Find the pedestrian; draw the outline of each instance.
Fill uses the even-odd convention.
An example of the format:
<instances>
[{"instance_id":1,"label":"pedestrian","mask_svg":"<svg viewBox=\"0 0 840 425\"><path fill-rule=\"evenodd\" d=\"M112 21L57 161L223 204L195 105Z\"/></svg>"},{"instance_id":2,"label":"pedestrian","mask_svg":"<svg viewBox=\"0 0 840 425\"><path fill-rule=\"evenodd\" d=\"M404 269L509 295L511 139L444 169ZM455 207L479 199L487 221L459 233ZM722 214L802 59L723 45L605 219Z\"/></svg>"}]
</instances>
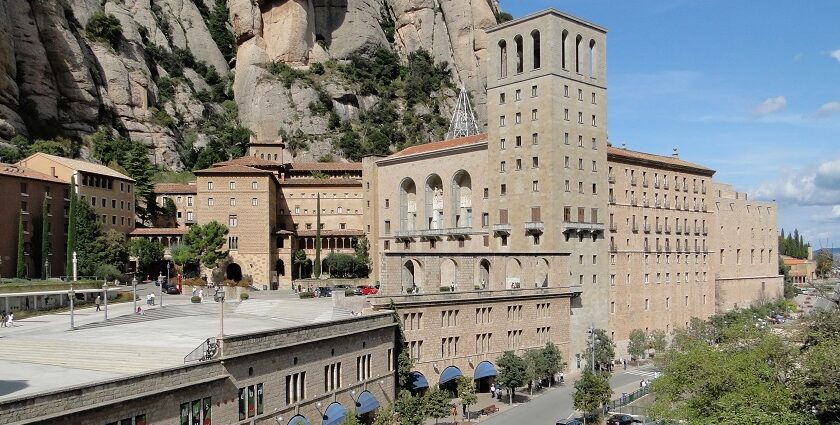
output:
<instances>
[{"instance_id":1,"label":"pedestrian","mask_svg":"<svg viewBox=\"0 0 840 425\"><path fill-rule=\"evenodd\" d=\"M502 400L502 392L501 387L499 388L497 388L497 400L500 401Z\"/></svg>"},{"instance_id":2,"label":"pedestrian","mask_svg":"<svg viewBox=\"0 0 840 425\"><path fill-rule=\"evenodd\" d=\"M198 295L201 301L203 302L204 294L203 289L201 289L200 291L199 289Z\"/></svg>"},{"instance_id":3,"label":"pedestrian","mask_svg":"<svg viewBox=\"0 0 840 425\"><path fill-rule=\"evenodd\" d=\"M143 312L142 307L138 306L137 308L137 312L135 312L139 315L144 315L144 310Z\"/></svg>"},{"instance_id":4,"label":"pedestrian","mask_svg":"<svg viewBox=\"0 0 840 425\"><path fill-rule=\"evenodd\" d=\"M96 311L98 312L101 311L101 305L102 299L101 301L101 296L97 295L96 299L95 300Z\"/></svg>"},{"instance_id":5,"label":"pedestrian","mask_svg":"<svg viewBox=\"0 0 840 425\"><path fill-rule=\"evenodd\" d=\"M6 319L6 326L9 327L13 327L14 323L14 318L13 313L14 312L10 311Z\"/></svg>"},{"instance_id":6,"label":"pedestrian","mask_svg":"<svg viewBox=\"0 0 840 425\"><path fill-rule=\"evenodd\" d=\"M302 287L299 283L297 286L297 291L298 293L302 292Z\"/></svg>"},{"instance_id":7,"label":"pedestrian","mask_svg":"<svg viewBox=\"0 0 840 425\"><path fill-rule=\"evenodd\" d=\"M640 389L643 389L644 387L644 380L640 380Z\"/></svg>"},{"instance_id":8,"label":"pedestrian","mask_svg":"<svg viewBox=\"0 0 840 425\"><path fill-rule=\"evenodd\" d=\"M196 296L197 292L197 288L195 287L193 287L192 290L192 295L193 297Z\"/></svg>"},{"instance_id":9,"label":"pedestrian","mask_svg":"<svg viewBox=\"0 0 840 425\"><path fill-rule=\"evenodd\" d=\"M150 305L155 305L155 295L156 294L152 293L150 295Z\"/></svg>"},{"instance_id":10,"label":"pedestrian","mask_svg":"<svg viewBox=\"0 0 840 425\"><path fill-rule=\"evenodd\" d=\"M622 358L623 369L626 370L627 368L627 363L626 359L624 359Z\"/></svg>"},{"instance_id":11,"label":"pedestrian","mask_svg":"<svg viewBox=\"0 0 840 425\"><path fill-rule=\"evenodd\" d=\"M491 384L490 390L491 394L491 398L495 398L495 395L496 391L495 384Z\"/></svg>"},{"instance_id":12,"label":"pedestrian","mask_svg":"<svg viewBox=\"0 0 840 425\"><path fill-rule=\"evenodd\" d=\"M2 322L0 322L0 327L6 327L6 323L7 315L5 311L3 311L2 314Z\"/></svg>"}]
</instances>

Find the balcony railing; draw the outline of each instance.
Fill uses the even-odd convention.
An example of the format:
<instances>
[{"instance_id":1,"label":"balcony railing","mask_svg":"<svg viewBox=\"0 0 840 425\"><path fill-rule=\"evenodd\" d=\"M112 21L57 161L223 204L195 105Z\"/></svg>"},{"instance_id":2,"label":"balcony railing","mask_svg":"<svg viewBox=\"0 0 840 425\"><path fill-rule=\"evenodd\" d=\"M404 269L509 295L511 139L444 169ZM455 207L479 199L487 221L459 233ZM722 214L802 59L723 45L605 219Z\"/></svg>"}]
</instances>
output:
<instances>
[{"instance_id":1,"label":"balcony railing","mask_svg":"<svg viewBox=\"0 0 840 425\"><path fill-rule=\"evenodd\" d=\"M662 253L663 251L662 247L661 246L657 246L656 249L657 253Z\"/></svg>"},{"instance_id":2,"label":"balcony railing","mask_svg":"<svg viewBox=\"0 0 840 425\"><path fill-rule=\"evenodd\" d=\"M676 200L674 205L675 209L679 210L680 208L681 210L681 205L679 200Z\"/></svg>"},{"instance_id":3,"label":"balcony railing","mask_svg":"<svg viewBox=\"0 0 840 425\"><path fill-rule=\"evenodd\" d=\"M682 227L679 225L677 225L676 228L675 233L678 234L682 234Z\"/></svg>"},{"instance_id":4,"label":"balcony railing","mask_svg":"<svg viewBox=\"0 0 840 425\"><path fill-rule=\"evenodd\" d=\"M701 189L701 194L705 194L704 195L706 194L706 189L707 188L703 187Z\"/></svg>"},{"instance_id":5,"label":"balcony railing","mask_svg":"<svg viewBox=\"0 0 840 425\"><path fill-rule=\"evenodd\" d=\"M649 205L649 201L647 199L643 199L642 202L643 207L648 207Z\"/></svg>"},{"instance_id":6,"label":"balcony railing","mask_svg":"<svg viewBox=\"0 0 840 425\"><path fill-rule=\"evenodd\" d=\"M671 247L666 245L665 247L665 251L666 253L670 253L671 251Z\"/></svg>"},{"instance_id":7,"label":"balcony railing","mask_svg":"<svg viewBox=\"0 0 840 425\"><path fill-rule=\"evenodd\" d=\"M631 186L636 186L637 184L637 182L636 177L631 177L630 182Z\"/></svg>"},{"instance_id":8,"label":"balcony railing","mask_svg":"<svg viewBox=\"0 0 840 425\"><path fill-rule=\"evenodd\" d=\"M696 187L693 188L693 193L697 194L698 192L698 188Z\"/></svg>"},{"instance_id":9,"label":"balcony railing","mask_svg":"<svg viewBox=\"0 0 840 425\"><path fill-rule=\"evenodd\" d=\"M656 234L657 233L662 233L662 226L657 224L655 227Z\"/></svg>"},{"instance_id":10,"label":"balcony railing","mask_svg":"<svg viewBox=\"0 0 840 425\"><path fill-rule=\"evenodd\" d=\"M612 175L612 174L608 176L608 181L611 185L612 184L616 183L616 179L615 175Z\"/></svg>"},{"instance_id":11,"label":"balcony railing","mask_svg":"<svg viewBox=\"0 0 840 425\"><path fill-rule=\"evenodd\" d=\"M617 252L617 247L615 243L610 243L610 244L609 248L611 252Z\"/></svg>"},{"instance_id":12,"label":"balcony railing","mask_svg":"<svg viewBox=\"0 0 840 425\"><path fill-rule=\"evenodd\" d=\"M646 188L649 187L649 184L647 180L643 180L642 185L642 186Z\"/></svg>"},{"instance_id":13,"label":"balcony railing","mask_svg":"<svg viewBox=\"0 0 840 425\"><path fill-rule=\"evenodd\" d=\"M684 192L688 192L689 191L688 188L687 184L683 184L683 190Z\"/></svg>"},{"instance_id":14,"label":"balcony railing","mask_svg":"<svg viewBox=\"0 0 840 425\"><path fill-rule=\"evenodd\" d=\"M702 212L707 212L707 208L706 204L702 204L701 209Z\"/></svg>"},{"instance_id":15,"label":"balcony railing","mask_svg":"<svg viewBox=\"0 0 840 425\"><path fill-rule=\"evenodd\" d=\"M702 234L704 235L708 235L708 229L707 227L703 227L702 230Z\"/></svg>"},{"instance_id":16,"label":"balcony railing","mask_svg":"<svg viewBox=\"0 0 840 425\"><path fill-rule=\"evenodd\" d=\"M651 231L651 226L649 224L645 224L644 223L643 228L644 233L650 233Z\"/></svg>"},{"instance_id":17,"label":"balcony railing","mask_svg":"<svg viewBox=\"0 0 840 425\"><path fill-rule=\"evenodd\" d=\"M632 206L637 206L638 203L636 198L634 196L632 199L631 197L631 202L630 202Z\"/></svg>"},{"instance_id":18,"label":"balcony railing","mask_svg":"<svg viewBox=\"0 0 840 425\"><path fill-rule=\"evenodd\" d=\"M644 248L644 252L649 252L647 253L651 252L650 247L649 245L645 245Z\"/></svg>"},{"instance_id":19,"label":"balcony railing","mask_svg":"<svg viewBox=\"0 0 840 425\"><path fill-rule=\"evenodd\" d=\"M662 205L660 200L655 200L654 205L655 208L661 208L661 204Z\"/></svg>"},{"instance_id":20,"label":"balcony railing","mask_svg":"<svg viewBox=\"0 0 840 425\"><path fill-rule=\"evenodd\" d=\"M669 188L669 184L667 180L663 182L663 189L668 190Z\"/></svg>"},{"instance_id":21,"label":"balcony railing","mask_svg":"<svg viewBox=\"0 0 840 425\"><path fill-rule=\"evenodd\" d=\"M526 231L533 233L542 233L544 230L545 226L543 221L534 221L530 222L525 222L525 227Z\"/></svg>"},{"instance_id":22,"label":"balcony railing","mask_svg":"<svg viewBox=\"0 0 840 425\"><path fill-rule=\"evenodd\" d=\"M615 204L616 202L615 196L611 194L610 196L609 194L609 203L611 204Z\"/></svg>"},{"instance_id":23,"label":"balcony railing","mask_svg":"<svg viewBox=\"0 0 840 425\"><path fill-rule=\"evenodd\" d=\"M593 232L600 231L605 231L605 223L595 223L575 222L565 221L562 223L563 227L563 231L571 230L584 232L585 231Z\"/></svg>"},{"instance_id":24,"label":"balcony railing","mask_svg":"<svg viewBox=\"0 0 840 425\"><path fill-rule=\"evenodd\" d=\"M663 208L666 209L670 209L670 203L666 200L667 201L663 201Z\"/></svg>"},{"instance_id":25,"label":"balcony railing","mask_svg":"<svg viewBox=\"0 0 840 425\"><path fill-rule=\"evenodd\" d=\"M702 230L698 227L695 227L694 230L694 234L696 235L700 235L701 231Z\"/></svg>"},{"instance_id":26,"label":"balcony railing","mask_svg":"<svg viewBox=\"0 0 840 425\"><path fill-rule=\"evenodd\" d=\"M632 232L637 233L639 229L637 224L635 223L633 223L631 227L632 231Z\"/></svg>"},{"instance_id":27,"label":"balcony railing","mask_svg":"<svg viewBox=\"0 0 840 425\"><path fill-rule=\"evenodd\" d=\"M617 230L618 228L616 223L610 223L610 224L609 228L611 232L617 232Z\"/></svg>"},{"instance_id":28,"label":"balcony railing","mask_svg":"<svg viewBox=\"0 0 840 425\"><path fill-rule=\"evenodd\" d=\"M670 234L672 230L671 226L669 225L665 225L664 227L664 231L666 234Z\"/></svg>"},{"instance_id":29,"label":"balcony railing","mask_svg":"<svg viewBox=\"0 0 840 425\"><path fill-rule=\"evenodd\" d=\"M654 182L654 187L655 189L659 189L660 187L660 183L658 180Z\"/></svg>"},{"instance_id":30,"label":"balcony railing","mask_svg":"<svg viewBox=\"0 0 840 425\"><path fill-rule=\"evenodd\" d=\"M511 224L495 224L491 227L494 233L505 234L510 234L512 229L512 228Z\"/></svg>"}]
</instances>

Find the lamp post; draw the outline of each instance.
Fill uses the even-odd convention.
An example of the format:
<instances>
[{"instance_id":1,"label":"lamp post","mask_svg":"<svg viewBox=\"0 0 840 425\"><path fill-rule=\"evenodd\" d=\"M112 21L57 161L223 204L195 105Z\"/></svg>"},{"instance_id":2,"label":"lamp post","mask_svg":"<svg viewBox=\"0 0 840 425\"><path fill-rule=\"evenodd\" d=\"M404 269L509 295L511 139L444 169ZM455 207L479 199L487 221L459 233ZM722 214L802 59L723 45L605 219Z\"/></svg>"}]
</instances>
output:
<instances>
[{"instance_id":1,"label":"lamp post","mask_svg":"<svg viewBox=\"0 0 840 425\"><path fill-rule=\"evenodd\" d=\"M73 282L77 281L77 255L76 251L73 251L72 261L73 267Z\"/></svg>"},{"instance_id":2,"label":"lamp post","mask_svg":"<svg viewBox=\"0 0 840 425\"><path fill-rule=\"evenodd\" d=\"M162 292L163 286L163 277L162 272L159 272L158 282L159 284L159 293L160 305L162 308L163 304L163 290Z\"/></svg>"},{"instance_id":3,"label":"lamp post","mask_svg":"<svg viewBox=\"0 0 840 425\"><path fill-rule=\"evenodd\" d=\"M108 319L108 288L107 281L103 283L102 290L103 288L104 309L104 320L107 321Z\"/></svg>"},{"instance_id":4,"label":"lamp post","mask_svg":"<svg viewBox=\"0 0 840 425\"><path fill-rule=\"evenodd\" d=\"M170 282L170 259L166 257L166 269L167 273L166 280L167 287L169 286ZM161 307L163 307L163 298L161 294ZM161 287L162 289L162 284Z\"/></svg>"},{"instance_id":5,"label":"lamp post","mask_svg":"<svg viewBox=\"0 0 840 425\"><path fill-rule=\"evenodd\" d=\"M219 334L216 341L219 341L220 352L220 356L223 357L224 356L223 352L224 344L222 341L224 336L224 304L225 294L222 285L218 285L216 289L214 296L215 301L219 303L220 307L220 313Z\"/></svg>"},{"instance_id":6,"label":"lamp post","mask_svg":"<svg viewBox=\"0 0 840 425\"><path fill-rule=\"evenodd\" d=\"M137 282L136 275L135 273L132 280L133 296L133 312L136 313L137 309L137 292L136 294L137 288L136 290Z\"/></svg>"},{"instance_id":7,"label":"lamp post","mask_svg":"<svg viewBox=\"0 0 840 425\"><path fill-rule=\"evenodd\" d=\"M70 329L74 331L74 304L75 292L71 283L71 288L69 292L70 304ZM75 260L75 255L74 258Z\"/></svg>"},{"instance_id":8,"label":"lamp post","mask_svg":"<svg viewBox=\"0 0 840 425\"><path fill-rule=\"evenodd\" d=\"M45 278L48 279L49 279L49 259L47 258L44 263L44 270Z\"/></svg>"}]
</instances>

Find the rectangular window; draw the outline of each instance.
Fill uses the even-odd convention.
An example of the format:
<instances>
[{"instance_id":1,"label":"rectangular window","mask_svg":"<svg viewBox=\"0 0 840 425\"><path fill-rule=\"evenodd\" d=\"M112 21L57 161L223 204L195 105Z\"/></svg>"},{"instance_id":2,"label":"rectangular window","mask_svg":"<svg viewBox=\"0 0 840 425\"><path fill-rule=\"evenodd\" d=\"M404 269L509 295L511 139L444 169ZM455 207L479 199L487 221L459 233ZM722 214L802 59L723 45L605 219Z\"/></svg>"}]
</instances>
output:
<instances>
[{"instance_id":1,"label":"rectangular window","mask_svg":"<svg viewBox=\"0 0 840 425\"><path fill-rule=\"evenodd\" d=\"M230 181L229 184L229 189L231 190L235 190L236 188L236 182L234 181Z\"/></svg>"},{"instance_id":2,"label":"rectangular window","mask_svg":"<svg viewBox=\"0 0 840 425\"><path fill-rule=\"evenodd\" d=\"M537 109L533 109L532 112L532 121L534 121L538 120L538 111Z\"/></svg>"},{"instance_id":3,"label":"rectangular window","mask_svg":"<svg viewBox=\"0 0 840 425\"><path fill-rule=\"evenodd\" d=\"M503 115L499 117L499 125L500 127L504 127L506 122L505 116Z\"/></svg>"},{"instance_id":4,"label":"rectangular window","mask_svg":"<svg viewBox=\"0 0 840 425\"><path fill-rule=\"evenodd\" d=\"M501 139L500 142L500 150L505 150L506 148L506 141L505 139Z\"/></svg>"},{"instance_id":5,"label":"rectangular window","mask_svg":"<svg viewBox=\"0 0 840 425\"><path fill-rule=\"evenodd\" d=\"M258 183L255 181L253 181L251 186L253 191L258 189Z\"/></svg>"},{"instance_id":6,"label":"rectangular window","mask_svg":"<svg viewBox=\"0 0 840 425\"><path fill-rule=\"evenodd\" d=\"M207 201L207 205L210 206L214 206L214 198L208 198Z\"/></svg>"},{"instance_id":7,"label":"rectangular window","mask_svg":"<svg viewBox=\"0 0 840 425\"><path fill-rule=\"evenodd\" d=\"M531 97L537 97L538 95L537 86L535 85L531 87Z\"/></svg>"},{"instance_id":8,"label":"rectangular window","mask_svg":"<svg viewBox=\"0 0 840 425\"><path fill-rule=\"evenodd\" d=\"M578 122L579 124L583 124L582 112L578 112Z\"/></svg>"},{"instance_id":9,"label":"rectangular window","mask_svg":"<svg viewBox=\"0 0 840 425\"><path fill-rule=\"evenodd\" d=\"M532 157L532 168L539 168L539 161L538 157Z\"/></svg>"},{"instance_id":10,"label":"rectangular window","mask_svg":"<svg viewBox=\"0 0 840 425\"><path fill-rule=\"evenodd\" d=\"M539 182L535 180L536 181L532 181L532 191L534 192L538 192L539 190Z\"/></svg>"},{"instance_id":11,"label":"rectangular window","mask_svg":"<svg viewBox=\"0 0 840 425\"><path fill-rule=\"evenodd\" d=\"M258 206L258 198L252 198L252 206Z\"/></svg>"},{"instance_id":12,"label":"rectangular window","mask_svg":"<svg viewBox=\"0 0 840 425\"><path fill-rule=\"evenodd\" d=\"M231 206L235 206L236 204L236 198L229 198L229 205Z\"/></svg>"},{"instance_id":13,"label":"rectangular window","mask_svg":"<svg viewBox=\"0 0 840 425\"><path fill-rule=\"evenodd\" d=\"M532 145L538 145L538 133L532 133Z\"/></svg>"},{"instance_id":14,"label":"rectangular window","mask_svg":"<svg viewBox=\"0 0 840 425\"><path fill-rule=\"evenodd\" d=\"M238 224L238 220L237 215L229 215L229 223L228 227L236 227Z\"/></svg>"},{"instance_id":15,"label":"rectangular window","mask_svg":"<svg viewBox=\"0 0 840 425\"><path fill-rule=\"evenodd\" d=\"M520 89L516 89L515 92L515 99L516 101L520 101L521 99L521 91Z\"/></svg>"},{"instance_id":16,"label":"rectangular window","mask_svg":"<svg viewBox=\"0 0 840 425\"><path fill-rule=\"evenodd\" d=\"M193 198L192 196L188 196L187 199L187 205L189 206L193 206Z\"/></svg>"},{"instance_id":17,"label":"rectangular window","mask_svg":"<svg viewBox=\"0 0 840 425\"><path fill-rule=\"evenodd\" d=\"M500 93L499 98L499 104L505 104L506 99L505 97L505 93Z\"/></svg>"},{"instance_id":18,"label":"rectangular window","mask_svg":"<svg viewBox=\"0 0 840 425\"><path fill-rule=\"evenodd\" d=\"M505 196L506 194L506 184L501 184L500 187L500 194L501 196Z\"/></svg>"},{"instance_id":19,"label":"rectangular window","mask_svg":"<svg viewBox=\"0 0 840 425\"><path fill-rule=\"evenodd\" d=\"M516 114L515 112L515 124L521 124L521 113L517 112Z\"/></svg>"},{"instance_id":20,"label":"rectangular window","mask_svg":"<svg viewBox=\"0 0 840 425\"><path fill-rule=\"evenodd\" d=\"M501 161L500 164L500 172L504 173L506 170L505 171L506 165L506 161Z\"/></svg>"},{"instance_id":21,"label":"rectangular window","mask_svg":"<svg viewBox=\"0 0 840 425\"><path fill-rule=\"evenodd\" d=\"M207 186L208 186L208 190L213 190L213 188L214 186L212 181L208 181Z\"/></svg>"},{"instance_id":22,"label":"rectangular window","mask_svg":"<svg viewBox=\"0 0 840 425\"><path fill-rule=\"evenodd\" d=\"M519 172L522 168L522 163L521 159L517 158L515 162L517 172L518 170Z\"/></svg>"}]
</instances>

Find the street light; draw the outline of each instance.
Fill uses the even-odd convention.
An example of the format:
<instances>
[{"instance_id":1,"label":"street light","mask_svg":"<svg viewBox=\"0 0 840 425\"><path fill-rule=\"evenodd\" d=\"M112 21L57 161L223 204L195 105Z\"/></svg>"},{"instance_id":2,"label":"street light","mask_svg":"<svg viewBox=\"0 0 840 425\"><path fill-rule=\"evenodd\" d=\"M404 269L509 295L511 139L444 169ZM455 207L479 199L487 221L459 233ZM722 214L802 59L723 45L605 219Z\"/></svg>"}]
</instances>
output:
<instances>
[{"instance_id":1,"label":"street light","mask_svg":"<svg viewBox=\"0 0 840 425\"><path fill-rule=\"evenodd\" d=\"M71 287L69 292L70 304L70 329L74 331L74 304L75 292L71 283Z\"/></svg>"},{"instance_id":2,"label":"street light","mask_svg":"<svg viewBox=\"0 0 840 425\"><path fill-rule=\"evenodd\" d=\"M107 281L105 281L102 287L103 291L104 305L104 320L107 321L108 319L108 288Z\"/></svg>"},{"instance_id":3,"label":"street light","mask_svg":"<svg viewBox=\"0 0 840 425\"><path fill-rule=\"evenodd\" d=\"M136 314L137 308L137 300L136 287L137 285L136 272L133 276L132 282L133 292L133 312L135 312Z\"/></svg>"},{"instance_id":4,"label":"street light","mask_svg":"<svg viewBox=\"0 0 840 425\"><path fill-rule=\"evenodd\" d=\"M159 272L158 282L159 284L159 293L160 305L162 308L163 304L163 291L162 293L163 285L163 277L162 272Z\"/></svg>"},{"instance_id":5,"label":"street light","mask_svg":"<svg viewBox=\"0 0 840 425\"><path fill-rule=\"evenodd\" d=\"M218 285L216 289L214 296L214 300L219 303L220 307L220 323L219 334L217 338L219 342L220 350L220 356L223 357L224 344L222 341L224 337L224 304L225 294L222 285Z\"/></svg>"}]
</instances>

